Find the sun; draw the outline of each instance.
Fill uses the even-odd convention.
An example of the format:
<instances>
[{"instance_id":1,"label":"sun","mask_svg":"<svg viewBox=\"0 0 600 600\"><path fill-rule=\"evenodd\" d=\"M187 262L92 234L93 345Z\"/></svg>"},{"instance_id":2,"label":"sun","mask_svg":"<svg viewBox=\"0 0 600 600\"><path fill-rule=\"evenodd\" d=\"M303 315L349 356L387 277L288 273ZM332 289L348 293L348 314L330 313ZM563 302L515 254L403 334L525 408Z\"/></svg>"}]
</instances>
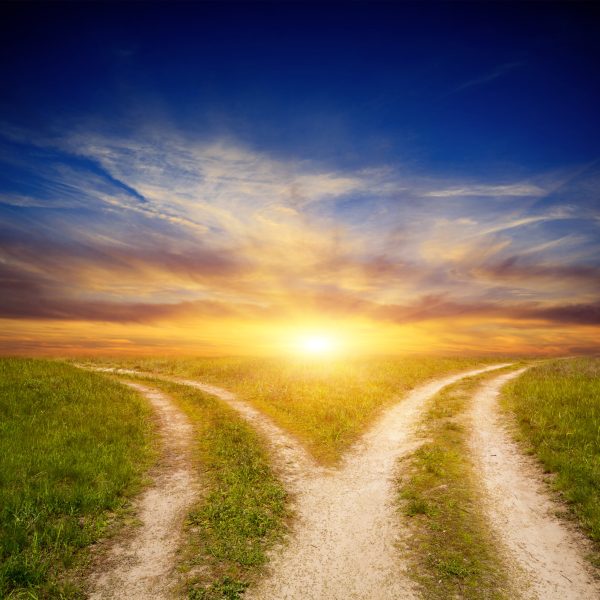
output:
<instances>
[{"instance_id":1,"label":"sun","mask_svg":"<svg viewBox=\"0 0 600 600\"><path fill-rule=\"evenodd\" d=\"M335 350L336 346L335 340L331 337L326 335L310 335L301 338L299 341L299 347L304 353L316 355L317 354L325 354L333 352Z\"/></svg>"}]
</instances>

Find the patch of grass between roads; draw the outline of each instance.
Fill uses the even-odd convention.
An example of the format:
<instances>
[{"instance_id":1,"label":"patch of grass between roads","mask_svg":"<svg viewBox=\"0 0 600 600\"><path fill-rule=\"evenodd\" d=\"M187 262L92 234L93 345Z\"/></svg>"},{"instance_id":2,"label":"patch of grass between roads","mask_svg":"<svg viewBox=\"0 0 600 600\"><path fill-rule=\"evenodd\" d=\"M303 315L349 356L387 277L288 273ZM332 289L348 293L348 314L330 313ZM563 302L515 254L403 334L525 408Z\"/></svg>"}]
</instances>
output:
<instances>
[{"instance_id":1,"label":"patch of grass between roads","mask_svg":"<svg viewBox=\"0 0 600 600\"><path fill-rule=\"evenodd\" d=\"M548 472L556 475L552 482L554 488L566 502L571 512L594 543L595 551L592 560L600 568L600 358L579 358L549 361L533 367L503 389L502 406L517 417L519 440L537 457Z\"/></svg>"},{"instance_id":2,"label":"patch of grass between roads","mask_svg":"<svg viewBox=\"0 0 600 600\"><path fill-rule=\"evenodd\" d=\"M157 380L144 378L144 383L159 388L169 394L194 425L196 439L195 460L203 485L208 489L190 513L186 525L188 545L184 550L181 568L184 573L189 598L196 600L238 599L266 560L266 550L282 536L288 514L286 507L286 492L270 467L268 455L258 434L231 409L218 399L188 386Z\"/></svg>"},{"instance_id":3,"label":"patch of grass between roads","mask_svg":"<svg viewBox=\"0 0 600 600\"><path fill-rule=\"evenodd\" d=\"M325 464L334 465L381 411L414 387L428 380L498 361L491 358L405 356L407 357L350 359L235 358L123 359L95 359L95 365L131 368L160 375L184 377L218 385L236 393L268 415L283 428L295 434L317 460Z\"/></svg>"},{"instance_id":4,"label":"patch of grass between roads","mask_svg":"<svg viewBox=\"0 0 600 600\"><path fill-rule=\"evenodd\" d=\"M86 554L83 549L106 533L112 515L125 507L129 498L140 489L143 473L151 462L153 429L150 410L137 393L104 376L83 371L59 362L24 359L0 359L0 598L83 598L76 571L85 565Z\"/></svg>"},{"instance_id":5,"label":"patch of grass between roads","mask_svg":"<svg viewBox=\"0 0 600 600\"><path fill-rule=\"evenodd\" d=\"M451 598L476 599L490 599L511 598L501 556L496 551L496 544L487 526L480 504L481 493L470 454L465 413L475 389L484 377L496 376L498 372L465 380L445 388L433 398L423 419L421 435L426 441L402 463L398 484L401 510L409 517L408 555L411 566L411 574L417 583L424 598L444 600Z\"/></svg>"}]
</instances>

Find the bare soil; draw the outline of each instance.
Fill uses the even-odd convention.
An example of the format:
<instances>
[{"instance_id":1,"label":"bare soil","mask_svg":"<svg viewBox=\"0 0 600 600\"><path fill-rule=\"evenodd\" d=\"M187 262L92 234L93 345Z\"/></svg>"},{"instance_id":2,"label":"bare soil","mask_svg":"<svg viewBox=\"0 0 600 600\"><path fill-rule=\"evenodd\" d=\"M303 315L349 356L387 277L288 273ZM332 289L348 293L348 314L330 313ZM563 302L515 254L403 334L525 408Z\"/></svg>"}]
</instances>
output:
<instances>
[{"instance_id":1,"label":"bare soil","mask_svg":"<svg viewBox=\"0 0 600 600\"><path fill-rule=\"evenodd\" d=\"M126 384L142 393L153 406L157 414L162 445L162 454L158 465L151 474L153 482L134 502L134 513L139 521L139 526L129 528L122 534L97 546L94 568L89 580L90 598L94 600L122 599L133 600L159 600L171 598L177 578L174 572L177 552L181 541L183 523L188 510L199 492L199 485L191 465L191 447L193 443L193 429L190 423L165 394L137 383Z\"/></svg>"},{"instance_id":2,"label":"bare soil","mask_svg":"<svg viewBox=\"0 0 600 600\"><path fill-rule=\"evenodd\" d=\"M486 383L474 396L471 417L473 423L471 445L483 481L485 494L485 510L498 538L505 547L508 560L515 567L514 580L520 597L544 600L588 600L600 597L600 587L589 571L584 555L587 542L570 525L555 516L563 508L549 496L540 468L533 458L523 454L512 438L508 429L509 424L498 408L499 391L504 384L522 373L523 369L498 377Z\"/></svg>"}]
</instances>

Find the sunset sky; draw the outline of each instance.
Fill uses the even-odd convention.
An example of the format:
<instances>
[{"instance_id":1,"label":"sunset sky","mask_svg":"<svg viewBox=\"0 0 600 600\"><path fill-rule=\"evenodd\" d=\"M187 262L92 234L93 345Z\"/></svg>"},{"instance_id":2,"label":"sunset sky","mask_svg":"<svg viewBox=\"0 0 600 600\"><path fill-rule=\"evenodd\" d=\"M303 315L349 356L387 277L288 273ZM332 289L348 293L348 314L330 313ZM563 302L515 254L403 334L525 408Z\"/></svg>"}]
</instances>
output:
<instances>
[{"instance_id":1,"label":"sunset sky","mask_svg":"<svg viewBox=\"0 0 600 600\"><path fill-rule=\"evenodd\" d=\"M561 354L600 351L600 24L592 3L459 4L255 3L240 4L3 4L0 121L0 353L134 353L269 354L291 349L301 336L326 335L351 352L499 352Z\"/></svg>"}]
</instances>

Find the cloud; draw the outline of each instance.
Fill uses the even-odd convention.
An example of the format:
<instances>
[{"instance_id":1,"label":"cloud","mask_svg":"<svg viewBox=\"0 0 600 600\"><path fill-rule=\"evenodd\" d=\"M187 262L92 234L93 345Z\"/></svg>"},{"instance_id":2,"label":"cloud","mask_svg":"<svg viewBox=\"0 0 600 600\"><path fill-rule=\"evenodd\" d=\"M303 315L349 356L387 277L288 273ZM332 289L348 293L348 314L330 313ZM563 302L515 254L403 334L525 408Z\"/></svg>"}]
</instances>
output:
<instances>
[{"instance_id":1,"label":"cloud","mask_svg":"<svg viewBox=\"0 0 600 600\"><path fill-rule=\"evenodd\" d=\"M36 300L21 297L20 302L0 301L0 317L12 319L32 319L66 321L97 321L101 322L147 324L186 319L234 317L257 318L266 316L264 310L252 305L237 305L208 301L192 301L172 303L139 303L80 300L65 298L36 298Z\"/></svg>"},{"instance_id":2,"label":"cloud","mask_svg":"<svg viewBox=\"0 0 600 600\"><path fill-rule=\"evenodd\" d=\"M305 161L279 159L228 138L194 141L177 132L147 129L128 136L75 129L72 133L34 141L38 148L52 148L52 159L30 171L30 189L1 194L0 217L0 317L17 320L82 321L146 324L202 319L295 320L317 314L333 318L364 318L383 325L407 324L509 321L527 327L533 322L570 326L593 325L600 274L595 264L599 236L590 230L576 235L571 231L575 219L583 220L577 196L569 196L564 185L548 206L547 194L555 194L552 174L474 180L426 176L390 166L350 171ZM598 228L587 206L584 226Z\"/></svg>"},{"instance_id":3,"label":"cloud","mask_svg":"<svg viewBox=\"0 0 600 600\"><path fill-rule=\"evenodd\" d=\"M575 283L588 283L596 288L600 288L600 266L584 264L557 264L524 262L520 256L510 256L499 262L488 264L477 269L478 274L497 281L508 280L520 280L527 281L533 279L539 279L555 281L567 281L571 286Z\"/></svg>"},{"instance_id":4,"label":"cloud","mask_svg":"<svg viewBox=\"0 0 600 600\"><path fill-rule=\"evenodd\" d=\"M600 302L587 304L566 304L545 306L536 302L521 304L511 304L488 302L461 303L437 296L426 296L413 305L391 305L372 308L373 314L379 318L388 319L398 323L408 323L432 320L450 320L462 318L483 317L493 320L504 319L509 319L517 321L529 321L533 320L556 324L581 325L600 325Z\"/></svg>"},{"instance_id":5,"label":"cloud","mask_svg":"<svg viewBox=\"0 0 600 600\"><path fill-rule=\"evenodd\" d=\"M202 300L171 302L131 302L124 300L113 301L69 296L59 283L43 274L7 266L0 263L0 287L4 290L0 300L0 318L11 319L26 319L68 321L98 321L118 323L154 323L167 320L173 320L240 316L257 318L266 316L264 308L251 304Z\"/></svg>"},{"instance_id":6,"label":"cloud","mask_svg":"<svg viewBox=\"0 0 600 600\"><path fill-rule=\"evenodd\" d=\"M512 317L522 319L537 319L553 323L583 325L600 325L600 302L590 304L569 304L545 307L541 306L531 308L527 307L517 308L510 312Z\"/></svg>"},{"instance_id":7,"label":"cloud","mask_svg":"<svg viewBox=\"0 0 600 600\"><path fill-rule=\"evenodd\" d=\"M487 235L527 226L534 224L571 218L564 214L550 213L552 214L530 216L519 218L496 224L488 228L482 229L478 232L478 235Z\"/></svg>"},{"instance_id":8,"label":"cloud","mask_svg":"<svg viewBox=\"0 0 600 600\"><path fill-rule=\"evenodd\" d=\"M446 95L450 95L458 93L471 88L487 84L509 73L514 70L524 66L526 63L519 61L515 61L499 65L487 72L475 78L468 80L457 86Z\"/></svg>"},{"instance_id":9,"label":"cloud","mask_svg":"<svg viewBox=\"0 0 600 600\"><path fill-rule=\"evenodd\" d=\"M474 184L458 187L454 187L425 191L423 195L426 197L437 198L470 197L470 196L483 197L539 197L543 196L547 193L546 189L537 185L528 183L515 183L502 185L488 184Z\"/></svg>"}]
</instances>

